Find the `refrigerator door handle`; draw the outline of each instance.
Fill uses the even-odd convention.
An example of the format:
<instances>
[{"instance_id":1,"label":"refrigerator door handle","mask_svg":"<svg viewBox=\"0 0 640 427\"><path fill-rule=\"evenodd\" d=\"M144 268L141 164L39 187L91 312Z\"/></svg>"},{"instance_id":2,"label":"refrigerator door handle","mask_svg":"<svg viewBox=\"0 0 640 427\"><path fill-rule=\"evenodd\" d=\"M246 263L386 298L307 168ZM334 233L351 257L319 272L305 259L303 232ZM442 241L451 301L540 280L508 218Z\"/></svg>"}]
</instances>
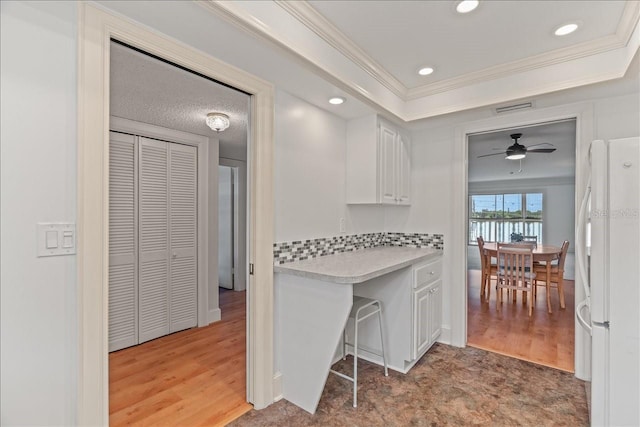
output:
<instances>
[{"instance_id":1,"label":"refrigerator door handle","mask_svg":"<svg viewBox=\"0 0 640 427\"><path fill-rule=\"evenodd\" d=\"M588 300L583 300L576 308L576 318L586 332L587 331L591 336L592 332L592 328L590 324L582 317L582 312L585 307L588 307Z\"/></svg>"},{"instance_id":2,"label":"refrigerator door handle","mask_svg":"<svg viewBox=\"0 0 640 427\"><path fill-rule=\"evenodd\" d=\"M591 175L590 172L587 178L587 183L579 211L576 229L576 248L579 252L579 256L577 258L577 265L586 297L585 304L590 307L590 291L589 278L586 267L587 261L586 246L586 242L583 242L582 237L586 227L588 203L591 190Z\"/></svg>"}]
</instances>

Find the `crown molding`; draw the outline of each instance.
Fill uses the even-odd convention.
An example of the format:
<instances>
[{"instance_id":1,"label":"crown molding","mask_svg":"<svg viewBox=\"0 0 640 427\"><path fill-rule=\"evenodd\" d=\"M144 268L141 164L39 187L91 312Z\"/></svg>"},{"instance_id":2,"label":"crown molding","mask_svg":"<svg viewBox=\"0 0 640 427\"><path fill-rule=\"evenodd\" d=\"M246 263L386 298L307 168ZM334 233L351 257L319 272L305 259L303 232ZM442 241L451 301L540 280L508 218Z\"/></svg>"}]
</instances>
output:
<instances>
[{"instance_id":1,"label":"crown molding","mask_svg":"<svg viewBox=\"0 0 640 427\"><path fill-rule=\"evenodd\" d=\"M300 1L273 0L274 2L286 11L318 36L328 44L337 50L401 99L406 100L407 92L407 88L381 65L371 57L314 8L305 0Z\"/></svg>"},{"instance_id":2,"label":"crown molding","mask_svg":"<svg viewBox=\"0 0 640 427\"><path fill-rule=\"evenodd\" d=\"M629 43L634 30L640 19L640 1L627 1L615 35L606 36L599 39L570 46L530 57L521 60L499 65L481 70L458 77L441 81L407 90L407 100L411 100L480 82L500 78L509 75L528 71L603 53L608 51L626 47Z\"/></svg>"},{"instance_id":3,"label":"crown molding","mask_svg":"<svg viewBox=\"0 0 640 427\"><path fill-rule=\"evenodd\" d=\"M296 49L288 44L276 27L271 26L242 6L242 2L211 0L195 0L204 8L254 37L271 43L289 54L297 61L319 76L393 120L407 122L428 117L505 102L512 99L522 99L548 92L556 91L623 77L627 69L622 64L585 75L577 75L520 90L495 93L490 91L479 98L463 96L461 91L469 90L476 94L479 84L487 87L502 79L548 67L554 72L552 68L573 61L580 61L579 67L583 68L601 55L610 56L626 47L638 45L638 39L633 35L637 28L640 17L640 1L627 1L615 34L592 41L542 54L522 60L500 65L457 77L410 89L405 88L399 81L390 82L386 71L322 16L306 0L288 2L279 0L269 2L298 22L330 47L342 55L346 61L373 78L391 95L405 103L403 109L388 105L353 78L341 76L338 69L329 69L322 59ZM452 99L442 98L447 91L458 92Z\"/></svg>"},{"instance_id":4,"label":"crown molding","mask_svg":"<svg viewBox=\"0 0 640 427\"><path fill-rule=\"evenodd\" d=\"M340 78L332 71L327 69L314 58L306 56L292 48L281 39L276 32L266 24L238 5L243 2L219 0L193 0L196 4L256 38L270 43L288 53L291 57L304 66L327 81L335 85L377 111L391 120L398 121L405 121L399 113L384 106L374 99L369 91L351 79ZM393 92L399 99L404 101L405 97Z\"/></svg>"}]
</instances>

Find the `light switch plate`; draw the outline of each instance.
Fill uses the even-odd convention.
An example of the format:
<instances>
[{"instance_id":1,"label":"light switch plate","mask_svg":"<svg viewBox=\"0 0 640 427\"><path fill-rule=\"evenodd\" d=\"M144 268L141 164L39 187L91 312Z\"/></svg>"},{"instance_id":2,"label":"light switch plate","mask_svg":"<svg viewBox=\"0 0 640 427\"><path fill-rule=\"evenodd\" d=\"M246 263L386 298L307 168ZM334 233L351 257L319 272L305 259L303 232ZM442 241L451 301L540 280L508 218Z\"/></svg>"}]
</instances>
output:
<instances>
[{"instance_id":1,"label":"light switch plate","mask_svg":"<svg viewBox=\"0 0 640 427\"><path fill-rule=\"evenodd\" d=\"M76 253L75 240L75 223L37 223L37 251L38 257L69 255Z\"/></svg>"}]
</instances>

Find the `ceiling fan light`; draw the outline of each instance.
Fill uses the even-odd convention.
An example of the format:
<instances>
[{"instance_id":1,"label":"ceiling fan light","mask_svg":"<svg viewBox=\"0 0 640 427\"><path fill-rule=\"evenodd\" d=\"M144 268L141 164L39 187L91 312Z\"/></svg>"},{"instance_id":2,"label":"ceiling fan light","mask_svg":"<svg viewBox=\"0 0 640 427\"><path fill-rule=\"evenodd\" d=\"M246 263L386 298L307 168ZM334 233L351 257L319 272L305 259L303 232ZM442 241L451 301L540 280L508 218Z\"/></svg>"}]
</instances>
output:
<instances>
[{"instance_id":1,"label":"ceiling fan light","mask_svg":"<svg viewBox=\"0 0 640 427\"><path fill-rule=\"evenodd\" d=\"M518 160L522 159L526 157L526 154L522 153L514 153L506 156L505 159L512 160Z\"/></svg>"},{"instance_id":2,"label":"ceiling fan light","mask_svg":"<svg viewBox=\"0 0 640 427\"><path fill-rule=\"evenodd\" d=\"M229 116L225 114L221 113L208 113L206 119L206 125L216 132L220 132L225 130L229 127L230 123Z\"/></svg>"}]
</instances>

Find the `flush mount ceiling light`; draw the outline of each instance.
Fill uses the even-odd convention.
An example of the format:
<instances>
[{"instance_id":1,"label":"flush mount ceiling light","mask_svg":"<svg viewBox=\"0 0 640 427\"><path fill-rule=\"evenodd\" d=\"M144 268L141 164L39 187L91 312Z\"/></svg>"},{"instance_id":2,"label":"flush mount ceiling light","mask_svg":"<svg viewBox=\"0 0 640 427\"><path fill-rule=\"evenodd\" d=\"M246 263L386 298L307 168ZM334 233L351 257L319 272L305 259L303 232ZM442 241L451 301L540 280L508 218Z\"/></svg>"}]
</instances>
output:
<instances>
[{"instance_id":1,"label":"flush mount ceiling light","mask_svg":"<svg viewBox=\"0 0 640 427\"><path fill-rule=\"evenodd\" d=\"M329 99L329 103L333 105L339 105L344 103L345 102L345 98L339 97L333 97Z\"/></svg>"},{"instance_id":2,"label":"flush mount ceiling light","mask_svg":"<svg viewBox=\"0 0 640 427\"><path fill-rule=\"evenodd\" d=\"M220 132L225 130L229 127L230 123L229 116L225 114L221 113L208 113L206 119L206 125L216 132Z\"/></svg>"},{"instance_id":3,"label":"flush mount ceiling light","mask_svg":"<svg viewBox=\"0 0 640 427\"><path fill-rule=\"evenodd\" d=\"M456 8L457 12L462 14L470 12L477 8L479 4L479 0L466 0L459 2Z\"/></svg>"},{"instance_id":4,"label":"flush mount ceiling light","mask_svg":"<svg viewBox=\"0 0 640 427\"><path fill-rule=\"evenodd\" d=\"M426 76L432 74L434 71L435 70L431 67L423 67L418 70L418 74L422 76Z\"/></svg>"},{"instance_id":5,"label":"flush mount ceiling light","mask_svg":"<svg viewBox=\"0 0 640 427\"><path fill-rule=\"evenodd\" d=\"M572 33L578 29L578 24L576 23L571 23L560 26L556 29L554 33L557 36L562 36L567 35Z\"/></svg>"}]
</instances>

